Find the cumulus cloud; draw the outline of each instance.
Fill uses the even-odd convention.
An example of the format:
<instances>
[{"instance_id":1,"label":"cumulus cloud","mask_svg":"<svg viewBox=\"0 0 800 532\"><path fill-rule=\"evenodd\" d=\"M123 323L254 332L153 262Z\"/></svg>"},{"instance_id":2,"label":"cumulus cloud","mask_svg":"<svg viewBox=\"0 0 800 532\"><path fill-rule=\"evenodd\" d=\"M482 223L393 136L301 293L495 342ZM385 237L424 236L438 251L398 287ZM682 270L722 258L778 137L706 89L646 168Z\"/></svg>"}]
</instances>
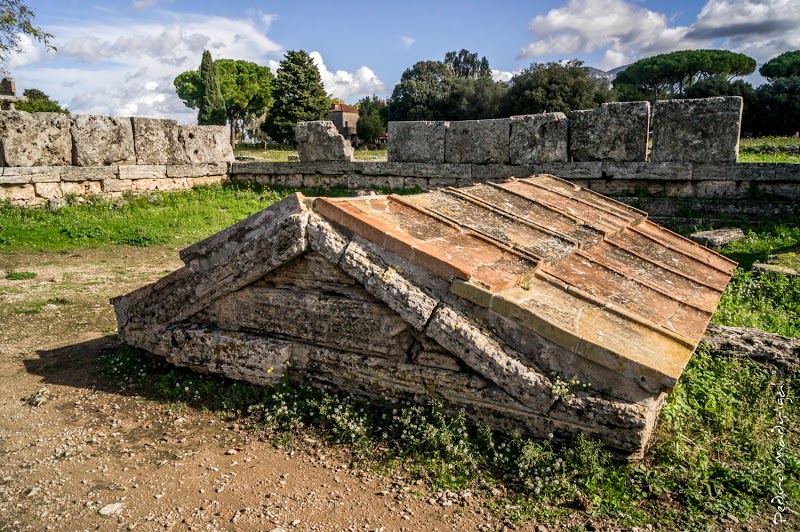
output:
<instances>
[{"instance_id":1,"label":"cumulus cloud","mask_svg":"<svg viewBox=\"0 0 800 532\"><path fill-rule=\"evenodd\" d=\"M369 67L362 66L354 74L343 70L331 72L325 64L320 53L313 50L309 55L317 66L326 91L334 97L347 101L352 101L371 94L381 94L386 92L385 85Z\"/></svg>"},{"instance_id":2,"label":"cumulus cloud","mask_svg":"<svg viewBox=\"0 0 800 532\"><path fill-rule=\"evenodd\" d=\"M514 72L506 71L496 70L492 69L491 72L491 76L494 81L508 82L512 79L514 75L518 74L521 71L512 71Z\"/></svg>"},{"instance_id":3,"label":"cumulus cloud","mask_svg":"<svg viewBox=\"0 0 800 532\"><path fill-rule=\"evenodd\" d=\"M723 47L735 50L752 56L761 61L765 61L785 51L800 48L800 3L795 0L709 0L699 14L689 33L690 37L715 40Z\"/></svg>"},{"instance_id":4,"label":"cumulus cloud","mask_svg":"<svg viewBox=\"0 0 800 532\"><path fill-rule=\"evenodd\" d=\"M404 48L409 49L412 47L416 40L415 38L407 36L401 36L401 42Z\"/></svg>"},{"instance_id":5,"label":"cumulus cloud","mask_svg":"<svg viewBox=\"0 0 800 532\"><path fill-rule=\"evenodd\" d=\"M574 56L601 51L602 57L596 66L603 69L614 68L647 56L678 50L708 47L726 48L748 54L763 62L783 51L800 48L800 3L795 0L708 0L693 24L687 26L672 25L666 15L623 0L570 0L567 4L536 17L528 24L536 39L520 51L520 58L532 58L546 56Z\"/></svg>"},{"instance_id":6,"label":"cumulus cloud","mask_svg":"<svg viewBox=\"0 0 800 532\"><path fill-rule=\"evenodd\" d=\"M159 12L159 21L135 19L106 22L86 22L49 26L48 30L57 36L58 53L21 54L14 57L16 61L36 62L49 61L50 66L14 69L19 86L39 88L70 108L71 112L124 116L133 115L172 118L185 123L195 122L196 111L185 107L175 93L173 80L181 72L198 68L204 48L210 50L214 58L229 58L246 60L264 64L270 56L278 56L283 48L267 36L265 30L272 21L272 17L259 14L244 18L236 18Z\"/></svg>"},{"instance_id":7,"label":"cumulus cloud","mask_svg":"<svg viewBox=\"0 0 800 532\"><path fill-rule=\"evenodd\" d=\"M598 68L612 68L620 65L617 61L627 62L636 57L656 54L681 48L690 48L705 44L705 39L688 37L689 28L685 26L670 27L666 15L620 0L570 0L566 6L551 10L544 15L537 16L530 22L529 27L536 37L535 41L521 50L521 58L528 58L547 55L565 55L590 53L596 50L608 51Z\"/></svg>"}]
</instances>

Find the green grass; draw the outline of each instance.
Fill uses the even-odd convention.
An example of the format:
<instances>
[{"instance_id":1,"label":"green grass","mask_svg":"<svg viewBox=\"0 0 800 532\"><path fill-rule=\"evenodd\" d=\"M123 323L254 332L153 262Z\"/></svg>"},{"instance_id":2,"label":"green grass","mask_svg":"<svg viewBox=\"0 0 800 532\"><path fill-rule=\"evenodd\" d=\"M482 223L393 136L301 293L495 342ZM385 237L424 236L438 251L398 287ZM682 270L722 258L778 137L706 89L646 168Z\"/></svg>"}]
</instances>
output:
<instances>
[{"instance_id":1,"label":"green grass","mask_svg":"<svg viewBox=\"0 0 800 532\"><path fill-rule=\"evenodd\" d=\"M787 431L782 444L772 428L780 424L777 411L787 420L797 416L797 404L779 405L776 385L782 384L794 398L800 391L800 380L796 375L779 383L768 371L746 360L712 357L702 345L664 406L651 450L645 460L635 465L616 459L596 442L580 437L571 445L560 447L548 440L540 441L506 436L468 422L462 412L448 412L440 405L424 406L405 402L379 403L324 389L285 383L274 387L259 387L176 368L125 346L107 354L103 361L105 372L122 384L150 385L159 398L173 408L206 408L226 418L240 420L252 430L273 439L276 444L303 447L300 435L310 433L349 454L353 467L407 476L410 486L419 478L435 490L469 490L486 497L489 510L516 523L534 518L552 522L574 513L577 505L585 515L619 527L656 523L671 529L705 529L729 513L743 520L754 514L771 517L775 507L768 501L778 493L778 474L784 477L781 483L788 507L797 508L800 501L800 436L796 430Z\"/></svg>"},{"instance_id":2,"label":"green grass","mask_svg":"<svg viewBox=\"0 0 800 532\"><path fill-rule=\"evenodd\" d=\"M40 208L22 208L0 202L0 250L39 250L58 251L78 248L114 245L150 246L167 244L181 246L195 242L228 226L280 200L296 190L283 187L267 187L252 183L231 183L233 184L201 186L188 191L156 193L136 197L132 196L117 200L92 199L88 204L65 207L53 212ZM335 187L331 189L299 189L307 196L339 196L350 195L352 191ZM410 193L415 190L385 190L384 192Z\"/></svg>"},{"instance_id":3,"label":"green grass","mask_svg":"<svg viewBox=\"0 0 800 532\"><path fill-rule=\"evenodd\" d=\"M762 137L758 138L744 138L740 140L740 150L738 162L795 163L796 164L800 163L800 140L796 137Z\"/></svg>"},{"instance_id":4,"label":"green grass","mask_svg":"<svg viewBox=\"0 0 800 532\"><path fill-rule=\"evenodd\" d=\"M35 279L37 276L37 274L33 272L21 271L10 271L6 273L5 279L10 280L26 280Z\"/></svg>"},{"instance_id":5,"label":"green grass","mask_svg":"<svg viewBox=\"0 0 800 532\"><path fill-rule=\"evenodd\" d=\"M66 305L70 303L66 298L60 297L51 298L46 301L40 302L28 303L22 306L11 308L11 314L20 315L30 315L39 314L47 305Z\"/></svg>"}]
</instances>

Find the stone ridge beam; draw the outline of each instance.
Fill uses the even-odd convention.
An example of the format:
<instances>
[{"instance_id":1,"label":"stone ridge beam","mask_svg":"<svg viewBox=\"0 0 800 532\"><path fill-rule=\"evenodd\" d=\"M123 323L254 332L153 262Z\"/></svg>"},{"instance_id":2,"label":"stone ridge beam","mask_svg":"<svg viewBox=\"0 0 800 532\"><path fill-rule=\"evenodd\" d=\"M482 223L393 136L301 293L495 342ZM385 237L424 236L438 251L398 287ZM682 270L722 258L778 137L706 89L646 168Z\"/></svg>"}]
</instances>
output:
<instances>
[{"instance_id":1,"label":"stone ridge beam","mask_svg":"<svg viewBox=\"0 0 800 532\"><path fill-rule=\"evenodd\" d=\"M650 102L603 103L598 109L573 111L569 114L570 122L570 155L573 161L610 161L617 162L646 160L650 118Z\"/></svg>"},{"instance_id":2,"label":"stone ridge beam","mask_svg":"<svg viewBox=\"0 0 800 532\"><path fill-rule=\"evenodd\" d=\"M711 98L662 100L655 103L651 160L655 162L669 161L706 163L721 162L735 162L738 156L743 100L737 96Z\"/></svg>"}]
</instances>

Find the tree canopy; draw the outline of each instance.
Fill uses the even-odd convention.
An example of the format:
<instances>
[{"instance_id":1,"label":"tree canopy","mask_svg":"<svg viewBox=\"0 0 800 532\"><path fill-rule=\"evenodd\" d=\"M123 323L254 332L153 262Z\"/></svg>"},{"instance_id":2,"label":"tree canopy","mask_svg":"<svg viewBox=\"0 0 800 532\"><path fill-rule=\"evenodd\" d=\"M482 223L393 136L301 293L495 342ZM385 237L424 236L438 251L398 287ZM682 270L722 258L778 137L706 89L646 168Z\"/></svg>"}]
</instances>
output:
<instances>
[{"instance_id":1,"label":"tree canopy","mask_svg":"<svg viewBox=\"0 0 800 532\"><path fill-rule=\"evenodd\" d=\"M616 100L614 92L609 88L606 80L592 77L581 61L571 60L563 64L558 62L542 63L535 63L515 76L503 100L501 111L504 116L550 112L566 112L571 110L596 108L603 103Z\"/></svg>"},{"instance_id":2,"label":"tree canopy","mask_svg":"<svg viewBox=\"0 0 800 532\"><path fill-rule=\"evenodd\" d=\"M261 127L277 142L293 141L296 123L302 121L319 120L328 118L329 101L320 77L319 70L309 55L304 50L288 51L279 66L273 92L275 102L271 112Z\"/></svg>"},{"instance_id":3,"label":"tree canopy","mask_svg":"<svg viewBox=\"0 0 800 532\"><path fill-rule=\"evenodd\" d=\"M764 64L759 68L759 73L766 78L774 79L777 78L786 78L792 76L800 76L800 50L796 50L783 53Z\"/></svg>"},{"instance_id":4,"label":"tree canopy","mask_svg":"<svg viewBox=\"0 0 800 532\"><path fill-rule=\"evenodd\" d=\"M390 120L459 120L489 118L496 117L502 97L506 89L506 85L492 80L489 64L485 57L478 59L478 55L463 49L459 52L447 52L444 61L422 61L405 70L388 101L388 116Z\"/></svg>"},{"instance_id":5,"label":"tree canopy","mask_svg":"<svg viewBox=\"0 0 800 532\"><path fill-rule=\"evenodd\" d=\"M199 99L198 124L205 125L224 125L226 122L226 104L222 96L217 70L209 51L205 49L200 68L200 83L199 88L201 95Z\"/></svg>"},{"instance_id":6,"label":"tree canopy","mask_svg":"<svg viewBox=\"0 0 800 532\"><path fill-rule=\"evenodd\" d=\"M31 88L23 91L23 96L27 97L27 101L18 101L15 106L17 110L29 112L53 112L69 114L69 111L61 107L57 101L50 99L49 96L39 89Z\"/></svg>"},{"instance_id":7,"label":"tree canopy","mask_svg":"<svg viewBox=\"0 0 800 532\"><path fill-rule=\"evenodd\" d=\"M721 76L730 79L755 72L756 61L746 55L723 50L686 50L657 55L637 61L618 74L614 82L614 88L619 92L621 99L629 101L646 98L657 99L661 97L682 95L688 87L700 80L716 76Z\"/></svg>"},{"instance_id":8,"label":"tree canopy","mask_svg":"<svg viewBox=\"0 0 800 532\"><path fill-rule=\"evenodd\" d=\"M217 70L221 93L225 103L226 115L231 124L231 137L233 146L238 122L246 119L252 115L261 115L268 111L272 103L272 96L274 77L268 67L241 60L219 59L213 62ZM175 78L174 83L178 95L189 108L199 108L203 95L203 84L199 70L183 72Z\"/></svg>"},{"instance_id":9,"label":"tree canopy","mask_svg":"<svg viewBox=\"0 0 800 532\"><path fill-rule=\"evenodd\" d=\"M359 118L357 124L357 134L359 138L369 144L373 143L379 138L385 134L387 127L386 101L375 95L363 97L356 105L359 110Z\"/></svg>"},{"instance_id":10,"label":"tree canopy","mask_svg":"<svg viewBox=\"0 0 800 532\"><path fill-rule=\"evenodd\" d=\"M49 50L56 50L50 42L53 35L32 24L36 14L32 9L19 0L0 0L0 62L5 62L13 52L18 54L21 50L19 37L21 33L41 42Z\"/></svg>"}]
</instances>

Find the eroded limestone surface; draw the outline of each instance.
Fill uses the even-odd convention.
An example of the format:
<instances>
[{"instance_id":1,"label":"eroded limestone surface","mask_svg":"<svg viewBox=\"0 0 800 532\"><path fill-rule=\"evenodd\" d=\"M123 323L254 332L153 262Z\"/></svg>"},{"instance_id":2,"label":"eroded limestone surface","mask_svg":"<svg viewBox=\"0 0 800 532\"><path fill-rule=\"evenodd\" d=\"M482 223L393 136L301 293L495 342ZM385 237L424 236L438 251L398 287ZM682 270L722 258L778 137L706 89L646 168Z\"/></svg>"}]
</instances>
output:
<instances>
[{"instance_id":1,"label":"eroded limestone surface","mask_svg":"<svg viewBox=\"0 0 800 532\"><path fill-rule=\"evenodd\" d=\"M332 121L307 121L298 123L296 127L296 138L299 156L301 161L354 161L352 145L338 131Z\"/></svg>"},{"instance_id":2,"label":"eroded limestone surface","mask_svg":"<svg viewBox=\"0 0 800 532\"><path fill-rule=\"evenodd\" d=\"M0 135L2 150L2 165L8 167L64 166L72 164L72 139L70 133L70 116L59 113L29 113L21 111L2 111L2 120L0 120Z\"/></svg>"}]
</instances>

